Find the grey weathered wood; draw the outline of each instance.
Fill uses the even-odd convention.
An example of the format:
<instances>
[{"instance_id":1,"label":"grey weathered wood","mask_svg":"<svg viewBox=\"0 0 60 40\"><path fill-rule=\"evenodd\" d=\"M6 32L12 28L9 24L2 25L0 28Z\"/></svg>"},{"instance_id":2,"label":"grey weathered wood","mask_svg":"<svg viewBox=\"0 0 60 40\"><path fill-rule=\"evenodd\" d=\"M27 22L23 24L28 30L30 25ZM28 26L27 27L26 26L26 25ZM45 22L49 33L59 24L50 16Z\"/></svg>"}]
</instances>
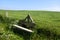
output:
<instances>
[{"instance_id":1,"label":"grey weathered wood","mask_svg":"<svg viewBox=\"0 0 60 40\"><path fill-rule=\"evenodd\" d=\"M23 27L16 25L12 25L22 30L24 30L30 32L35 32L31 30Z\"/></svg>"},{"instance_id":2,"label":"grey weathered wood","mask_svg":"<svg viewBox=\"0 0 60 40\"><path fill-rule=\"evenodd\" d=\"M32 23L35 23L29 13L28 16L24 19L26 20L27 19L28 23L30 19Z\"/></svg>"}]
</instances>

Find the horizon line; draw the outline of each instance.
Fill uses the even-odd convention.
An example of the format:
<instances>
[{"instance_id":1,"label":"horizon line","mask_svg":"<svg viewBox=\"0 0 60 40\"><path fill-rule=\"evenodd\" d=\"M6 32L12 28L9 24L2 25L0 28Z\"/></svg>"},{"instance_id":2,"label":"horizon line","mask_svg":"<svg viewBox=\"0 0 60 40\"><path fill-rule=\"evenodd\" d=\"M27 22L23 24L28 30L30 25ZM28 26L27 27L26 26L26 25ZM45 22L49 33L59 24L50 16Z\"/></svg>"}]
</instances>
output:
<instances>
[{"instance_id":1,"label":"horizon line","mask_svg":"<svg viewBox=\"0 0 60 40\"><path fill-rule=\"evenodd\" d=\"M60 9L59 11L55 10L38 10L30 9L32 10L27 9L23 10L25 9L0 9L1 10L7 10L18 11L20 10L25 11L51 11L56 12L60 12Z\"/></svg>"}]
</instances>

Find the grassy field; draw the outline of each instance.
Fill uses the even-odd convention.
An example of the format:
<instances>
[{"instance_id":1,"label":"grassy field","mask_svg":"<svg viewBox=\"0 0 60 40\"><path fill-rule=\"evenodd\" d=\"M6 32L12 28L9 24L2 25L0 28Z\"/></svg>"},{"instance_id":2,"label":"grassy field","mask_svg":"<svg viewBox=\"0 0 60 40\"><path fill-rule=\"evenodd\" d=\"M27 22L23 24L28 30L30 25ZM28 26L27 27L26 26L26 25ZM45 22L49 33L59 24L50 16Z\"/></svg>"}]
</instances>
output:
<instances>
[{"instance_id":1,"label":"grassy field","mask_svg":"<svg viewBox=\"0 0 60 40\"><path fill-rule=\"evenodd\" d=\"M18 10L0 10L0 40L60 40L60 12L44 11L30 11L26 10L28 11L24 10L19 10L21 11ZM36 26L35 31L35 33L31 33L31 34L28 38L27 36L29 35L22 36L24 35L18 34L20 35L15 34L12 30L11 32L10 25L10 23L11 25L13 21L14 23L16 19L17 20L24 19L29 13L35 22L36 24L35 28ZM6 11L8 12L9 17L7 19L5 15ZM19 30L19 32L20 32L20 31Z\"/></svg>"}]
</instances>

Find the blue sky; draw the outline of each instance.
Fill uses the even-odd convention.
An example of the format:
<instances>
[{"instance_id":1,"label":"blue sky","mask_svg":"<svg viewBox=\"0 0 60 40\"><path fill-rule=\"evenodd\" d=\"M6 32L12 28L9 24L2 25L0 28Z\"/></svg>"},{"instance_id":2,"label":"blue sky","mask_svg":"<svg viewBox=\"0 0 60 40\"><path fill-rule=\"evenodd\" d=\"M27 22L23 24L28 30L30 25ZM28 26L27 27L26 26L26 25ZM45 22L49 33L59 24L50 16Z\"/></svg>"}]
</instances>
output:
<instances>
[{"instance_id":1,"label":"blue sky","mask_svg":"<svg viewBox=\"0 0 60 40\"><path fill-rule=\"evenodd\" d=\"M45 10L56 11L60 11L60 0L0 0L0 9L9 10Z\"/></svg>"}]
</instances>

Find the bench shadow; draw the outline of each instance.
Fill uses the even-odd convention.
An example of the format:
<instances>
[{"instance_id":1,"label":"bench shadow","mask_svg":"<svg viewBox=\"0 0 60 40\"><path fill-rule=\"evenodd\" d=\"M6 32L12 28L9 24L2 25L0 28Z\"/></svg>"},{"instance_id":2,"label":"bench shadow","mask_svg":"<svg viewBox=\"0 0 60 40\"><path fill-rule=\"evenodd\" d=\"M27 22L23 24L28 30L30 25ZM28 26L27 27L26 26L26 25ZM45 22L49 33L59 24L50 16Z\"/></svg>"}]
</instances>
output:
<instances>
[{"instance_id":1,"label":"bench shadow","mask_svg":"<svg viewBox=\"0 0 60 40\"><path fill-rule=\"evenodd\" d=\"M49 38L49 40L52 38L54 40L60 39L60 35L58 35L52 31L51 31L47 29L39 28L41 29L37 29L37 34L41 36L41 34L42 34L48 38Z\"/></svg>"},{"instance_id":2,"label":"bench shadow","mask_svg":"<svg viewBox=\"0 0 60 40\"><path fill-rule=\"evenodd\" d=\"M12 30L16 35L21 36L25 39L23 40L30 40L30 37L32 33L25 31L15 27L16 28L12 28Z\"/></svg>"}]
</instances>

